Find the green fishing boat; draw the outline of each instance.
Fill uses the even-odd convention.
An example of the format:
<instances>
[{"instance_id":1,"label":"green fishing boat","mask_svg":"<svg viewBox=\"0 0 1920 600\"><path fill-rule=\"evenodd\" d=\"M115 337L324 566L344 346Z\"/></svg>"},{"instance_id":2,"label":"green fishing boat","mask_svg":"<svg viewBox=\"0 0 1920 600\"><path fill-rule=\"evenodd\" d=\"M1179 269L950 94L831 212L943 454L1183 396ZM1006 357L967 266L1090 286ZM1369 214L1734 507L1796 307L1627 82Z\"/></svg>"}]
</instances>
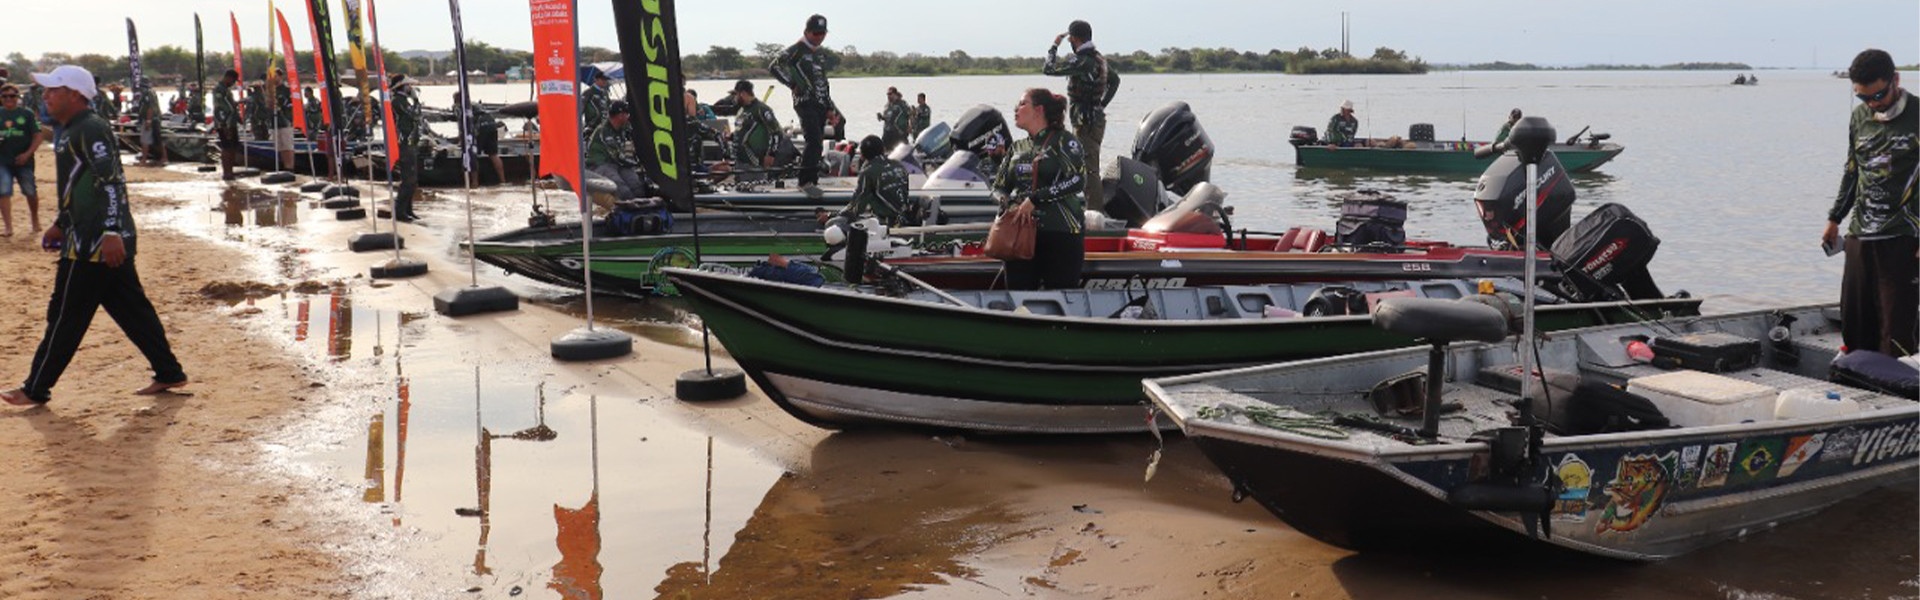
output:
<instances>
[{"instance_id":1,"label":"green fishing boat","mask_svg":"<svg viewBox=\"0 0 1920 600\"><path fill-rule=\"evenodd\" d=\"M1311 127L1296 127L1290 141L1296 151L1296 164L1303 168L1326 169L1361 169L1402 173L1412 172L1477 174L1486 170L1497 156L1481 150L1494 142L1476 141L1391 140L1361 139L1350 145L1332 145L1318 139ZM1549 145L1549 149L1570 173L1592 172L1619 155L1625 147L1608 141L1609 134L1598 133L1581 140L1579 134L1563 143Z\"/></svg>"}]
</instances>

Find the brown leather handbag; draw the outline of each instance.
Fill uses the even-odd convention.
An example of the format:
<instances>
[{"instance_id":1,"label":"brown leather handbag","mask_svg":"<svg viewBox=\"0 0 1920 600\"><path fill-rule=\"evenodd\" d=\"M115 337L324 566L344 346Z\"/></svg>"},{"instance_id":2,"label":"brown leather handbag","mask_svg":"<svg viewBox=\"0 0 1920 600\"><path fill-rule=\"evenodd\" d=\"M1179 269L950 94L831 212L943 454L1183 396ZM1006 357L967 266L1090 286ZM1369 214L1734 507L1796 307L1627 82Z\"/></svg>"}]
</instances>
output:
<instances>
[{"instance_id":1,"label":"brown leather handbag","mask_svg":"<svg viewBox=\"0 0 1920 600\"><path fill-rule=\"evenodd\" d=\"M1031 215L1021 215L1010 212L996 218L990 229L985 242L984 254L988 257L1005 261L1012 260L1031 260L1034 254L1037 223Z\"/></svg>"}]
</instances>

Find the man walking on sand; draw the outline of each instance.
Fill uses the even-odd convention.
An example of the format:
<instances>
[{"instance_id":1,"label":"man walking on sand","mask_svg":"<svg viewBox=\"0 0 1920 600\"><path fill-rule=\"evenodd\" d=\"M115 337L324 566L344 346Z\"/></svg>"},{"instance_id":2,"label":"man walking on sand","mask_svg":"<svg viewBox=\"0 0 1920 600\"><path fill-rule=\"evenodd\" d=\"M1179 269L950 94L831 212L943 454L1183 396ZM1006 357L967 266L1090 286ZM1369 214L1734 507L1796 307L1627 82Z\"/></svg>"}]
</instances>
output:
<instances>
[{"instance_id":1,"label":"man walking on sand","mask_svg":"<svg viewBox=\"0 0 1920 600\"><path fill-rule=\"evenodd\" d=\"M32 77L45 87L49 116L64 127L53 144L57 159L59 198L57 220L42 236L42 248L60 253L46 330L22 387L0 393L0 400L16 406L43 404L51 400L51 390L75 354L98 308L103 307L147 359L154 372L153 382L135 394L155 394L186 385L188 380L170 347L162 323L142 287L134 263L137 241L115 137L109 124L90 110L89 104L97 92L92 74L80 67L68 65Z\"/></svg>"}]
</instances>

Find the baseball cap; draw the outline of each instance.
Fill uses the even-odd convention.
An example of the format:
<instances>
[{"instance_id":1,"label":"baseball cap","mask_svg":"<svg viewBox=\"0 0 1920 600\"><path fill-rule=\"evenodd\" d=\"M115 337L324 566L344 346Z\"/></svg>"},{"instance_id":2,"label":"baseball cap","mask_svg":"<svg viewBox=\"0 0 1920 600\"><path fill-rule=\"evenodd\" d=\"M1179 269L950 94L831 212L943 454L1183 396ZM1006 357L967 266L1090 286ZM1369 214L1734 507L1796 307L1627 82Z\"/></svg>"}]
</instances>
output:
<instances>
[{"instance_id":1,"label":"baseball cap","mask_svg":"<svg viewBox=\"0 0 1920 600\"><path fill-rule=\"evenodd\" d=\"M389 87L393 89L397 89L415 84L415 80L403 74L395 74L390 79Z\"/></svg>"},{"instance_id":2,"label":"baseball cap","mask_svg":"<svg viewBox=\"0 0 1920 600\"><path fill-rule=\"evenodd\" d=\"M810 33L823 33L827 32L827 20L823 15L815 14L808 18L806 22L806 31Z\"/></svg>"},{"instance_id":3,"label":"baseball cap","mask_svg":"<svg viewBox=\"0 0 1920 600\"><path fill-rule=\"evenodd\" d=\"M628 103L623 100L615 100L610 104L608 112L609 115L618 114L630 114L630 108Z\"/></svg>"},{"instance_id":4,"label":"baseball cap","mask_svg":"<svg viewBox=\"0 0 1920 600\"><path fill-rule=\"evenodd\" d=\"M1354 107L1353 103L1349 100L1343 102L1339 107L1343 110L1352 110Z\"/></svg>"},{"instance_id":5,"label":"baseball cap","mask_svg":"<svg viewBox=\"0 0 1920 600\"><path fill-rule=\"evenodd\" d=\"M755 89L754 85L748 80L743 79L737 81L733 87L733 91L736 93L753 93Z\"/></svg>"},{"instance_id":6,"label":"baseball cap","mask_svg":"<svg viewBox=\"0 0 1920 600\"><path fill-rule=\"evenodd\" d=\"M82 67L71 65L64 65L54 69L48 73L35 73L32 77L34 81L49 89L62 87L74 90L89 99L95 98L97 91L93 75Z\"/></svg>"}]
</instances>

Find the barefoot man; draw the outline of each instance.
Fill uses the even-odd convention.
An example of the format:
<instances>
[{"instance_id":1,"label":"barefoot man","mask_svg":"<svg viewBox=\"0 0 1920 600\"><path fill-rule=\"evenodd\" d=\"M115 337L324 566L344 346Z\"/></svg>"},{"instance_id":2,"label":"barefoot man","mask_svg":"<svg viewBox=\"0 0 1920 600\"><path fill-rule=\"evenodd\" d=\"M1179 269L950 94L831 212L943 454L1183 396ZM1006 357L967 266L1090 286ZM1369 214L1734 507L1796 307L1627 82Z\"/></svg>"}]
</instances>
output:
<instances>
[{"instance_id":1,"label":"barefoot man","mask_svg":"<svg viewBox=\"0 0 1920 600\"><path fill-rule=\"evenodd\" d=\"M98 308L103 307L148 360L154 372L153 383L135 393L154 394L183 386L188 381L169 345L162 323L145 293L135 269L136 235L115 138L108 123L89 109L96 92L94 77L83 68L68 65L32 77L46 88L47 113L65 128L54 144L60 177L58 212L55 222L42 237L43 248L60 253L48 317L48 326L22 387L0 393L0 399L17 406L43 404L51 400L51 390L78 348Z\"/></svg>"}]
</instances>

